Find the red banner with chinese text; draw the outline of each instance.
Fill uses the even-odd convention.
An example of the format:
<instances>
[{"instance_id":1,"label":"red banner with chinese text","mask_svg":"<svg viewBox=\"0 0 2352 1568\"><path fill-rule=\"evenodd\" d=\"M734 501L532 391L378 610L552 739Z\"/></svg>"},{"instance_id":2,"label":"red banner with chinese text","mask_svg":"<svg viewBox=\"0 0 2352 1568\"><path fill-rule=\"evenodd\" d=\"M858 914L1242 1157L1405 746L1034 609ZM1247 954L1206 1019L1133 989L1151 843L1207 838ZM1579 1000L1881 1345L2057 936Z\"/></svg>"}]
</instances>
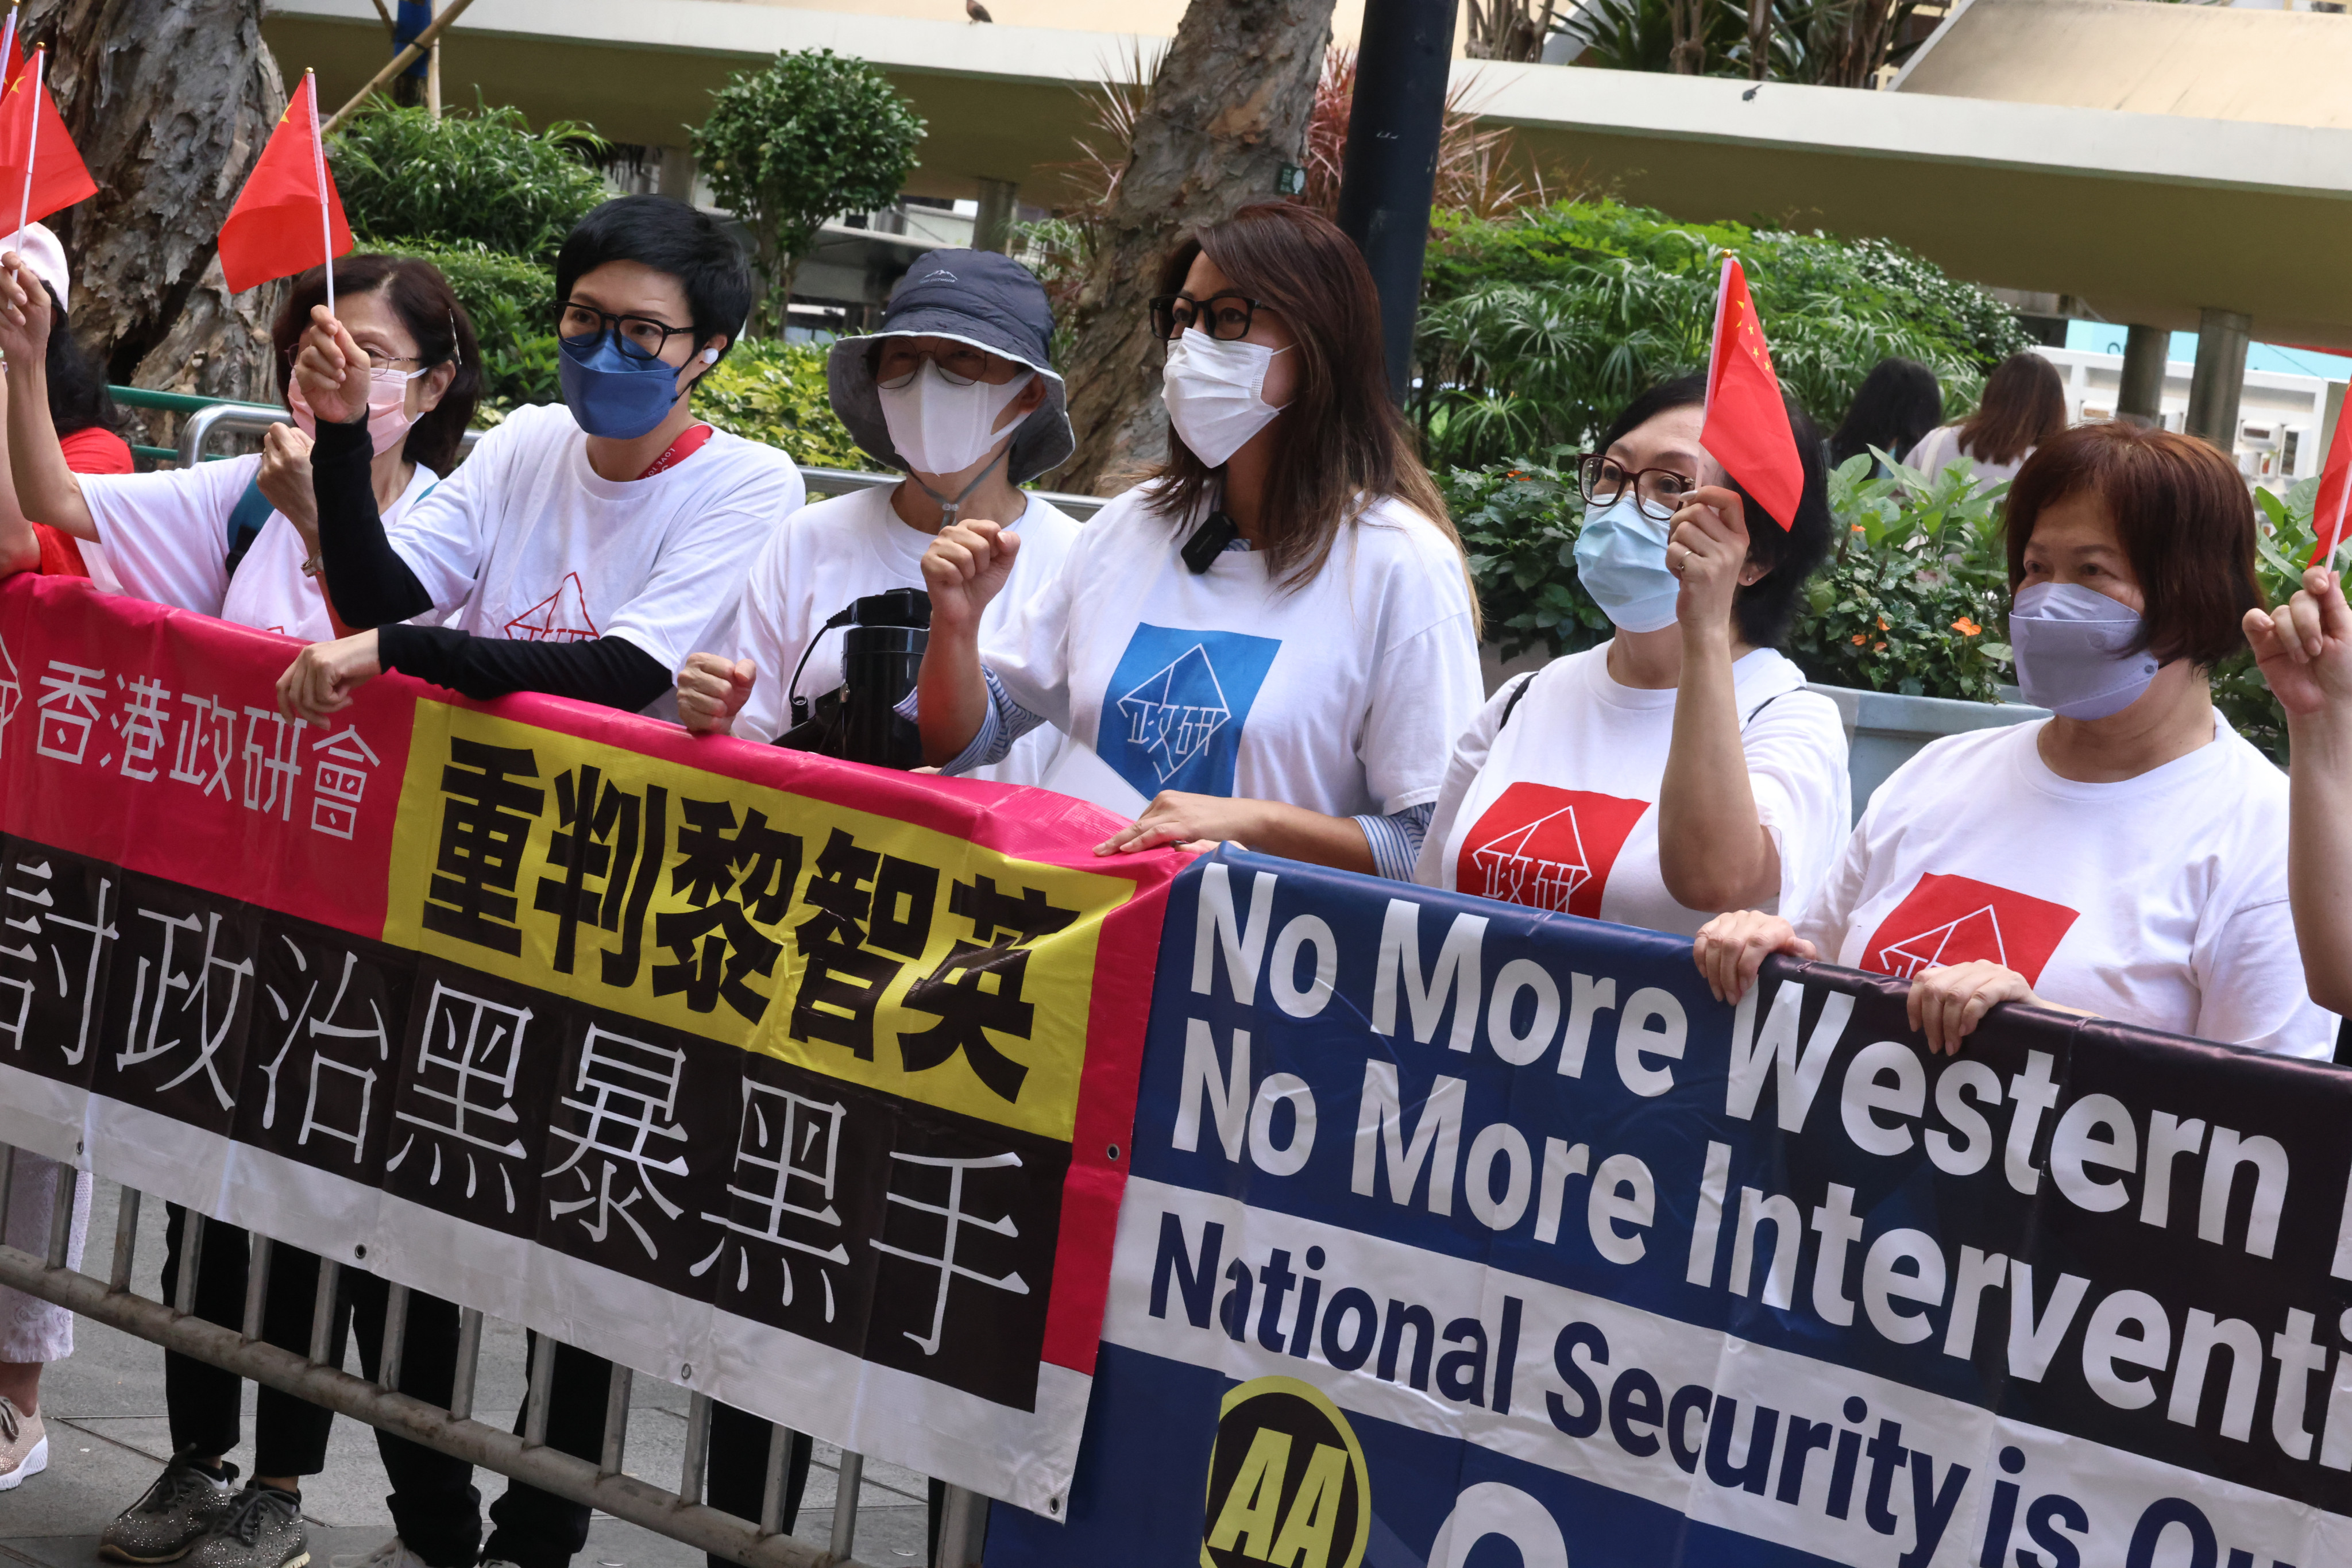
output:
<instances>
[{"instance_id":1,"label":"red banner with chinese text","mask_svg":"<svg viewBox=\"0 0 2352 1568\"><path fill-rule=\"evenodd\" d=\"M1076 1453L1100 1322L1171 854L1097 859L1109 818L1059 795L847 765L545 697L476 704L396 676L373 681L329 729L280 719L273 689L296 644L50 578L0 583L0 1139L67 1158L228 1221L508 1319L831 1440L1033 1509L1057 1510Z\"/></svg>"}]
</instances>

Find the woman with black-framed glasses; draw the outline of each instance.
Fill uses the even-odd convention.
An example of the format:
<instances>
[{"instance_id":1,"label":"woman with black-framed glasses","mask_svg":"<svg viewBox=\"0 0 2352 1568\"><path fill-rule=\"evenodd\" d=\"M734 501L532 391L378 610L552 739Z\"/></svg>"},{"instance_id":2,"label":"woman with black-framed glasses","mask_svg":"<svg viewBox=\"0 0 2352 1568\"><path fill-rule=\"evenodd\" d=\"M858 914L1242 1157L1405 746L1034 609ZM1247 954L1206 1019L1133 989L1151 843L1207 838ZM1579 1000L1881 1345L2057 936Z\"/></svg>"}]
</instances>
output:
<instances>
[{"instance_id":1,"label":"woman with black-framed glasses","mask_svg":"<svg viewBox=\"0 0 2352 1568\"><path fill-rule=\"evenodd\" d=\"M1448 743L1477 705L1476 615L1460 542L1386 388L1376 293L1358 250L1328 220L1294 205L1255 204L1188 238L1166 262L1150 321L1168 346L1161 379L1171 428L1166 462L1150 480L1114 500L1087 525L1061 571L996 630L985 623L1024 546L993 519L943 528L922 563L934 609L918 695L925 756L952 773L995 763L1026 731L1049 723L1068 738L1045 784L1133 820L1097 847L1104 855L1213 839L1320 864L1408 879Z\"/></svg>"},{"instance_id":2,"label":"woman with black-framed glasses","mask_svg":"<svg viewBox=\"0 0 2352 1568\"><path fill-rule=\"evenodd\" d=\"M1423 883L1654 930L1691 932L1716 912L1758 903L1795 910L1826 872L1850 826L1846 742L1837 710L1774 646L1785 635L1803 581L1825 556L1831 528L1820 439L1801 410L1789 411L1806 479L1797 514L1783 528L1731 481L1700 444L1705 382L1692 375L1640 396L1575 465L1585 510L1574 552L1580 584L1614 626L1612 640L1509 683L1499 690L1456 744L1415 873Z\"/></svg>"}]
</instances>

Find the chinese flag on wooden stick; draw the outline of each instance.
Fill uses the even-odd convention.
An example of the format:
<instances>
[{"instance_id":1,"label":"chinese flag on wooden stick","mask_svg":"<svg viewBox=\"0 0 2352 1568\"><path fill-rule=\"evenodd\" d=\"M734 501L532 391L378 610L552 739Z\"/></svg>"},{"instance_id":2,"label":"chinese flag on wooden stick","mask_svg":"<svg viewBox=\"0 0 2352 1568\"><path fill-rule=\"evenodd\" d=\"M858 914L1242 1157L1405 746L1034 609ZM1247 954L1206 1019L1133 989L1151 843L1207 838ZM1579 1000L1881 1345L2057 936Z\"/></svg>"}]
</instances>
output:
<instances>
[{"instance_id":1,"label":"chinese flag on wooden stick","mask_svg":"<svg viewBox=\"0 0 2352 1568\"><path fill-rule=\"evenodd\" d=\"M317 109L315 76L307 71L239 195L219 234L218 248L226 282L236 292L322 264L352 249L354 242L324 158Z\"/></svg>"},{"instance_id":2,"label":"chinese flag on wooden stick","mask_svg":"<svg viewBox=\"0 0 2352 1568\"><path fill-rule=\"evenodd\" d=\"M44 82L46 50L36 50L29 63L0 94L0 223L12 220L15 231L95 194L97 189Z\"/></svg>"},{"instance_id":3,"label":"chinese flag on wooden stick","mask_svg":"<svg viewBox=\"0 0 2352 1568\"><path fill-rule=\"evenodd\" d=\"M2315 548L2307 566L2332 566L2338 547L2345 537L2348 500L2352 501L2352 418L2338 417L2315 497L2313 518L2315 536Z\"/></svg>"},{"instance_id":4,"label":"chinese flag on wooden stick","mask_svg":"<svg viewBox=\"0 0 2352 1568\"><path fill-rule=\"evenodd\" d=\"M1793 521L1802 494L1803 471L1788 413L1742 268L1736 258L1727 256L1723 266L1708 371L1701 445L1784 531Z\"/></svg>"}]
</instances>

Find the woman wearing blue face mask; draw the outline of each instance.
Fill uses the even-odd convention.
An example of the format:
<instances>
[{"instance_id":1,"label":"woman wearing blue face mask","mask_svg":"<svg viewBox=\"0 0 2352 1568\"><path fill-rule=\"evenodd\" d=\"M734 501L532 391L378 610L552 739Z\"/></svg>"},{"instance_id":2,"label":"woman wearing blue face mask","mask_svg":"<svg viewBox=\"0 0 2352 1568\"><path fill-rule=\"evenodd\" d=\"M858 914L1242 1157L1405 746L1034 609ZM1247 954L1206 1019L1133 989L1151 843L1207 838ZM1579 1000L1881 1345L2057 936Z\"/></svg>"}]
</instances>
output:
<instances>
[{"instance_id":1,"label":"woman wearing blue face mask","mask_svg":"<svg viewBox=\"0 0 2352 1568\"><path fill-rule=\"evenodd\" d=\"M2288 781L2214 709L2208 677L2211 665L2242 646L2241 619L2256 605L2254 510L2241 476L2220 452L2182 436L2116 423L2073 429L2042 445L2015 476L2005 516L2013 603L2009 628L2026 699L2053 710L2047 721L1975 731L1933 742L1878 789L1820 894L1794 921L1748 910L1721 917L1698 932L1696 958L1720 997L1744 995L1767 952L1783 951L1911 978L1910 1018L1935 1048L1954 1051L1991 1006L2010 1001L2053 1006L2215 1041L2317 1058L2330 1053L2336 1020L2309 1000L2288 900Z\"/></svg>"},{"instance_id":2,"label":"woman wearing blue face mask","mask_svg":"<svg viewBox=\"0 0 2352 1568\"><path fill-rule=\"evenodd\" d=\"M345 624L372 630L306 648L279 682L280 705L289 716L319 721L342 709L357 685L391 668L481 699L525 689L670 716L672 674L696 647L726 645L746 570L773 525L803 502L801 476L784 455L698 422L690 407L692 387L725 353L752 301L751 278L740 247L714 218L665 197L631 195L594 208L564 241L556 268L562 405L520 407L484 437L460 468L388 528L365 481L370 356L323 307L314 311L295 370L320 424L312 465L325 582ZM428 611L445 619L441 626L394 625Z\"/></svg>"},{"instance_id":3,"label":"woman wearing blue face mask","mask_svg":"<svg viewBox=\"0 0 2352 1568\"><path fill-rule=\"evenodd\" d=\"M1826 554L1831 525L1819 440L1810 420L1791 405L1789 414L1805 478L1799 505L1784 529L1730 481L1700 445L1705 379L1694 375L1654 388L1625 409L1578 469L1587 508L1574 552L1581 584L1616 626L1611 641L1505 685L1457 742L1415 874L1423 883L1622 923L1690 933L1711 913L1748 904L1793 910L1820 880L1850 824L1845 739L1836 710L1777 649L1806 579Z\"/></svg>"}]
</instances>

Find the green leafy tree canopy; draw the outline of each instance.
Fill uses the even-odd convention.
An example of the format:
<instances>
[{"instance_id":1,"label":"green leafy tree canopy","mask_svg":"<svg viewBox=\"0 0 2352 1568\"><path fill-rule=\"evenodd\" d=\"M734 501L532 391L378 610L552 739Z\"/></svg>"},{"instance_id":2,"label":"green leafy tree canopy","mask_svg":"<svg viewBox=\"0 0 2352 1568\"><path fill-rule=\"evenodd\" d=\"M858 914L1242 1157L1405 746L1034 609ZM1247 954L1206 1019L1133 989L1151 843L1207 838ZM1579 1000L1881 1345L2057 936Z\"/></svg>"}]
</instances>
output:
<instances>
[{"instance_id":1,"label":"green leafy tree canopy","mask_svg":"<svg viewBox=\"0 0 2352 1568\"><path fill-rule=\"evenodd\" d=\"M441 245L472 242L488 249L551 264L565 236L583 215L610 195L600 173L587 160L607 145L586 126L559 121L534 133L520 110L508 105L434 118L425 108L400 108L379 96L356 113L329 140L328 152L336 184L354 233L376 243L397 237L425 237Z\"/></svg>"},{"instance_id":2,"label":"green leafy tree canopy","mask_svg":"<svg viewBox=\"0 0 2352 1568\"><path fill-rule=\"evenodd\" d=\"M714 95L711 114L693 134L693 150L718 201L751 227L770 288L761 316L766 331L781 331L796 267L813 247L821 225L840 213L880 208L896 198L913 167L926 125L881 72L863 60L818 50L783 52L764 70L738 74Z\"/></svg>"}]
</instances>

